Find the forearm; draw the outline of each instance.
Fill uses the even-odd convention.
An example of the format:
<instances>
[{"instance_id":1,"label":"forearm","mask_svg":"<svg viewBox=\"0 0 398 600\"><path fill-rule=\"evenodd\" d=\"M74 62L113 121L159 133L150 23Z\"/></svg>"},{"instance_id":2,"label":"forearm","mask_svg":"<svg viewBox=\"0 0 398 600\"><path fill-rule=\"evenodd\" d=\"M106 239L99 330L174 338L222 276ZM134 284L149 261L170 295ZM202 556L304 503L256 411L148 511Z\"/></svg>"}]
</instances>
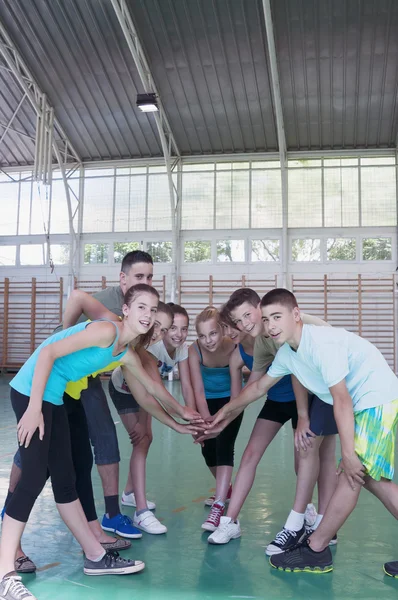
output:
<instances>
[{"instance_id":1,"label":"forearm","mask_svg":"<svg viewBox=\"0 0 398 600\"><path fill-rule=\"evenodd\" d=\"M230 401L227 406L228 408L228 414L235 412L240 413L246 406L264 396L268 391L280 378L276 379L272 378L265 374L261 379L247 385L236 398Z\"/></svg>"},{"instance_id":2,"label":"forearm","mask_svg":"<svg viewBox=\"0 0 398 600\"><path fill-rule=\"evenodd\" d=\"M79 290L73 290L66 304L64 313L63 318L63 328L66 329L76 324L76 323L79 318L83 313L83 308L81 300L82 296Z\"/></svg>"},{"instance_id":3,"label":"forearm","mask_svg":"<svg viewBox=\"0 0 398 600\"><path fill-rule=\"evenodd\" d=\"M347 395L333 398L333 409L338 431L340 437L342 456L351 456L355 451L355 443L354 439L355 429L354 412L353 414L352 400L348 392Z\"/></svg>"},{"instance_id":4,"label":"forearm","mask_svg":"<svg viewBox=\"0 0 398 600\"><path fill-rule=\"evenodd\" d=\"M159 403L156 399L148 394L143 394L145 395L135 397L138 403L142 408L159 421L172 429L176 430L176 422L164 409Z\"/></svg>"},{"instance_id":5,"label":"forearm","mask_svg":"<svg viewBox=\"0 0 398 600\"><path fill-rule=\"evenodd\" d=\"M147 391L158 400L159 400L168 412L173 416L183 418L183 407L175 399L165 388L162 383L156 382L158 381L153 381L148 387Z\"/></svg>"},{"instance_id":6,"label":"forearm","mask_svg":"<svg viewBox=\"0 0 398 600\"><path fill-rule=\"evenodd\" d=\"M184 401L186 406L194 410L197 410L195 396L194 394L191 386L188 386L185 390L183 386L182 388L182 392Z\"/></svg>"}]
</instances>

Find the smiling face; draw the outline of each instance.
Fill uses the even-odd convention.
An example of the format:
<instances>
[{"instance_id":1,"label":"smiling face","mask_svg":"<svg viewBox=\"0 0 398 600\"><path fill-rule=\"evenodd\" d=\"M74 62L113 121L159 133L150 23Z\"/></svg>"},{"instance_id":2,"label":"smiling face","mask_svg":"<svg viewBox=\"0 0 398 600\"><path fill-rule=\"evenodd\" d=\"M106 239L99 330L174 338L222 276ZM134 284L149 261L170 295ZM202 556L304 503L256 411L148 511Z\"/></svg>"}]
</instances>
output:
<instances>
[{"instance_id":1,"label":"smiling face","mask_svg":"<svg viewBox=\"0 0 398 600\"><path fill-rule=\"evenodd\" d=\"M163 339L169 330L173 322L171 317L167 314L163 312L158 311L155 318L154 325L154 330L151 341L151 345Z\"/></svg>"},{"instance_id":2,"label":"smiling face","mask_svg":"<svg viewBox=\"0 0 398 600\"><path fill-rule=\"evenodd\" d=\"M225 323L222 323L223 333L224 336L228 337L235 343L239 343L241 340L245 335L244 333L233 327L229 324Z\"/></svg>"},{"instance_id":3,"label":"smiling face","mask_svg":"<svg viewBox=\"0 0 398 600\"><path fill-rule=\"evenodd\" d=\"M210 352L215 352L220 346L223 340L223 331L222 327L216 319L210 319L206 321L198 323L197 328L198 340L202 348L203 348Z\"/></svg>"},{"instance_id":4,"label":"smiling face","mask_svg":"<svg viewBox=\"0 0 398 600\"><path fill-rule=\"evenodd\" d=\"M128 307L125 303L123 306L123 313L125 317L125 322L135 336L146 334L154 323L157 311L158 301L158 297L152 293L146 292L138 292Z\"/></svg>"},{"instance_id":5,"label":"smiling face","mask_svg":"<svg viewBox=\"0 0 398 600\"><path fill-rule=\"evenodd\" d=\"M253 337L256 337L263 334L263 329L262 314L259 304L256 308L248 302L244 302L243 304L231 311L231 317L237 328L241 331Z\"/></svg>"},{"instance_id":6,"label":"smiling face","mask_svg":"<svg viewBox=\"0 0 398 600\"><path fill-rule=\"evenodd\" d=\"M286 342L292 345L294 341L301 323L300 311L298 307L292 309L280 304L273 304L262 307L262 315L264 323L265 333L275 341L279 346Z\"/></svg>"},{"instance_id":7,"label":"smiling face","mask_svg":"<svg viewBox=\"0 0 398 600\"><path fill-rule=\"evenodd\" d=\"M143 262L139 262L131 265L128 273L120 272L120 286L124 294L131 287L140 283L143 283L152 286L153 274L153 265L150 263Z\"/></svg>"},{"instance_id":8,"label":"smiling face","mask_svg":"<svg viewBox=\"0 0 398 600\"><path fill-rule=\"evenodd\" d=\"M164 338L164 341L169 347L176 348L180 347L186 340L188 335L189 322L186 316L178 313L174 315L174 319L172 323L170 328Z\"/></svg>"}]
</instances>

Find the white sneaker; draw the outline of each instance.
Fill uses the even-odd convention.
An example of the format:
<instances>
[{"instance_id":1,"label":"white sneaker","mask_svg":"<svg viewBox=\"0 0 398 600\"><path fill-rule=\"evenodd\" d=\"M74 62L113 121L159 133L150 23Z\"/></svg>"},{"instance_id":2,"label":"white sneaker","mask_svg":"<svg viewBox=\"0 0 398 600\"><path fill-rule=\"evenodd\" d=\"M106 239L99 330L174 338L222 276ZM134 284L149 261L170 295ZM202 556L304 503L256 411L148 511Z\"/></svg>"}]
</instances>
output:
<instances>
[{"instance_id":1,"label":"white sneaker","mask_svg":"<svg viewBox=\"0 0 398 600\"><path fill-rule=\"evenodd\" d=\"M127 506L136 507L135 493L125 494L123 491L122 495L121 504ZM148 510L155 510L157 505L153 502L147 500L147 506Z\"/></svg>"},{"instance_id":2,"label":"white sneaker","mask_svg":"<svg viewBox=\"0 0 398 600\"><path fill-rule=\"evenodd\" d=\"M138 516L135 512L133 520L134 526L138 528L147 533L156 535L163 534L167 532L167 527L160 523L160 521L148 510Z\"/></svg>"},{"instance_id":3,"label":"white sneaker","mask_svg":"<svg viewBox=\"0 0 398 600\"><path fill-rule=\"evenodd\" d=\"M318 513L313 503L307 505L305 512L304 520L307 527L312 528L315 523Z\"/></svg>"},{"instance_id":4,"label":"white sneaker","mask_svg":"<svg viewBox=\"0 0 398 600\"><path fill-rule=\"evenodd\" d=\"M241 530L239 521L236 523L229 517L222 516L220 519L220 523L218 527L207 539L208 543L215 544L224 544L228 543L232 539L238 539L241 535Z\"/></svg>"},{"instance_id":5,"label":"white sneaker","mask_svg":"<svg viewBox=\"0 0 398 600\"><path fill-rule=\"evenodd\" d=\"M23 585L21 581L21 577L14 574L10 573L3 578L0 582L0 598L7 600L37 600L37 598L31 594L27 588Z\"/></svg>"}]
</instances>

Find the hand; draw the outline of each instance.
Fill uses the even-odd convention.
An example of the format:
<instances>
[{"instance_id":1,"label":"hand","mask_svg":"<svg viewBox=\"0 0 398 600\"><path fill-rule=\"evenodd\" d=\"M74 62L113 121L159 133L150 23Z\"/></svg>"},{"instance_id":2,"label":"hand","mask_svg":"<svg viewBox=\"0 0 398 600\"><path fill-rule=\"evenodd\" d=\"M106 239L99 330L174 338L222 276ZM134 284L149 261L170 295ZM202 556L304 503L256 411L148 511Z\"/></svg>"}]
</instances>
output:
<instances>
[{"instance_id":1,"label":"hand","mask_svg":"<svg viewBox=\"0 0 398 600\"><path fill-rule=\"evenodd\" d=\"M225 420L218 423L218 425L206 430L202 433L197 436L194 443L203 445L203 442L209 439L215 438L227 427L231 420Z\"/></svg>"},{"instance_id":2,"label":"hand","mask_svg":"<svg viewBox=\"0 0 398 600\"><path fill-rule=\"evenodd\" d=\"M230 409L228 408L228 404L227 404L219 410L216 414L212 416L210 421L206 420L209 424L209 429L211 429L217 426L220 422L225 420L230 414Z\"/></svg>"},{"instance_id":3,"label":"hand","mask_svg":"<svg viewBox=\"0 0 398 600\"><path fill-rule=\"evenodd\" d=\"M39 439L43 441L44 433L44 422L43 415L41 411L36 411L28 407L19 422L17 428L17 432L19 444L22 446L28 447L33 436L38 427L39 429Z\"/></svg>"},{"instance_id":4,"label":"hand","mask_svg":"<svg viewBox=\"0 0 398 600\"><path fill-rule=\"evenodd\" d=\"M357 485L361 485L361 486L365 484L364 475L365 477L365 467L360 461L356 453L355 452L352 454L344 457L340 462L337 472L338 475L344 472L353 490L356 490Z\"/></svg>"},{"instance_id":5,"label":"hand","mask_svg":"<svg viewBox=\"0 0 398 600\"><path fill-rule=\"evenodd\" d=\"M310 447L312 447L312 442L311 438L316 437L314 433L310 430L310 422L308 417L299 417L295 434L295 446L297 451L301 450L306 450Z\"/></svg>"},{"instance_id":6,"label":"hand","mask_svg":"<svg viewBox=\"0 0 398 600\"><path fill-rule=\"evenodd\" d=\"M147 432L146 433L146 428L142 426L139 422L137 422L134 427L129 433L129 437L132 444L133 445L138 445L142 439L146 436Z\"/></svg>"},{"instance_id":7,"label":"hand","mask_svg":"<svg viewBox=\"0 0 398 600\"><path fill-rule=\"evenodd\" d=\"M203 422L203 418L201 417L200 413L193 409L185 406L182 410L181 418L192 423L199 423Z\"/></svg>"},{"instance_id":8,"label":"hand","mask_svg":"<svg viewBox=\"0 0 398 600\"><path fill-rule=\"evenodd\" d=\"M201 433L197 426L192 424L181 424L177 422L176 421L174 429L179 433L184 434L189 434L194 436L196 438Z\"/></svg>"}]
</instances>

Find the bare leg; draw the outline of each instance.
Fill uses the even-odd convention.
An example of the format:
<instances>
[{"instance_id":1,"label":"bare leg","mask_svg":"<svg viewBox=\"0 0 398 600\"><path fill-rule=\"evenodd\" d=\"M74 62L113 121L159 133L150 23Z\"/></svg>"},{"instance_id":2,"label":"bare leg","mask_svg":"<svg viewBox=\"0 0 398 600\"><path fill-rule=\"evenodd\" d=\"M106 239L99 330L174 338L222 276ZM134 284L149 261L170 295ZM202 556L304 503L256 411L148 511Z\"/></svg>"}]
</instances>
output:
<instances>
[{"instance_id":1,"label":"bare leg","mask_svg":"<svg viewBox=\"0 0 398 600\"><path fill-rule=\"evenodd\" d=\"M398 519L398 486L392 481L385 479L381 479L379 482L369 477L366 478L365 488L378 498L395 518Z\"/></svg>"},{"instance_id":2,"label":"bare leg","mask_svg":"<svg viewBox=\"0 0 398 600\"><path fill-rule=\"evenodd\" d=\"M345 474L343 472L338 478L338 482L336 490L329 503L322 521L319 526L309 539L311 548L316 551L322 551L327 547L330 541L343 524L354 509L357 503L362 488L359 484L353 490Z\"/></svg>"},{"instance_id":3,"label":"bare leg","mask_svg":"<svg viewBox=\"0 0 398 600\"><path fill-rule=\"evenodd\" d=\"M98 542L103 543L110 543L115 542L117 538L114 537L106 534L102 529L102 528L98 520L94 520L96 521L90 521L88 524L91 531L94 536Z\"/></svg>"},{"instance_id":4,"label":"bare leg","mask_svg":"<svg viewBox=\"0 0 398 600\"><path fill-rule=\"evenodd\" d=\"M132 413L120 415L123 423L127 431L130 435L138 424L146 431L146 435L141 439L139 443L134 445L130 461L130 468L129 479L127 485L131 479L132 485L132 490L125 488L129 492L134 490L137 511L143 510L147 509L146 490L146 462L148 453L152 440L150 421L148 424L148 414L141 409L139 413Z\"/></svg>"},{"instance_id":5,"label":"bare leg","mask_svg":"<svg viewBox=\"0 0 398 600\"><path fill-rule=\"evenodd\" d=\"M319 453L320 465L318 481L318 512L320 515L324 515L331 498L335 492L338 480L336 472L336 458L335 454L336 446L336 435L330 435L324 437L323 441L319 449Z\"/></svg>"},{"instance_id":6,"label":"bare leg","mask_svg":"<svg viewBox=\"0 0 398 600\"><path fill-rule=\"evenodd\" d=\"M217 467L208 467L211 473L216 480L217 474Z\"/></svg>"},{"instance_id":7,"label":"bare leg","mask_svg":"<svg viewBox=\"0 0 398 600\"><path fill-rule=\"evenodd\" d=\"M20 541L25 528L26 524L12 518L5 514L4 516L2 528L2 533L0 541L0 580L7 574L14 571L14 562L18 549L20 546Z\"/></svg>"},{"instance_id":8,"label":"bare leg","mask_svg":"<svg viewBox=\"0 0 398 600\"><path fill-rule=\"evenodd\" d=\"M104 550L92 532L90 528L79 500L65 504L58 504L56 505L61 517L81 546L87 558L91 560L95 559L104 554Z\"/></svg>"},{"instance_id":9,"label":"bare leg","mask_svg":"<svg viewBox=\"0 0 398 600\"><path fill-rule=\"evenodd\" d=\"M229 487L231 482L233 467L229 466L217 466L216 486L215 499L225 503Z\"/></svg>"},{"instance_id":10,"label":"bare leg","mask_svg":"<svg viewBox=\"0 0 398 600\"><path fill-rule=\"evenodd\" d=\"M243 455L235 481L231 499L227 513L227 516L234 520L238 518L239 513L250 491L254 481L257 466L261 459L266 449L281 428L282 424L262 419L258 419L253 429L250 439Z\"/></svg>"},{"instance_id":11,"label":"bare leg","mask_svg":"<svg viewBox=\"0 0 398 600\"><path fill-rule=\"evenodd\" d=\"M104 496L114 496L119 494L119 466L118 462L113 464L103 465L97 465L98 471L101 479L103 490Z\"/></svg>"},{"instance_id":12,"label":"bare leg","mask_svg":"<svg viewBox=\"0 0 398 600\"><path fill-rule=\"evenodd\" d=\"M300 456L298 474L297 478L295 498L293 506L293 510L298 513L304 513L307 506L311 501L315 484L318 478L319 472L319 449L323 441L324 437L317 437L312 439L312 447L300 451Z\"/></svg>"}]
</instances>

